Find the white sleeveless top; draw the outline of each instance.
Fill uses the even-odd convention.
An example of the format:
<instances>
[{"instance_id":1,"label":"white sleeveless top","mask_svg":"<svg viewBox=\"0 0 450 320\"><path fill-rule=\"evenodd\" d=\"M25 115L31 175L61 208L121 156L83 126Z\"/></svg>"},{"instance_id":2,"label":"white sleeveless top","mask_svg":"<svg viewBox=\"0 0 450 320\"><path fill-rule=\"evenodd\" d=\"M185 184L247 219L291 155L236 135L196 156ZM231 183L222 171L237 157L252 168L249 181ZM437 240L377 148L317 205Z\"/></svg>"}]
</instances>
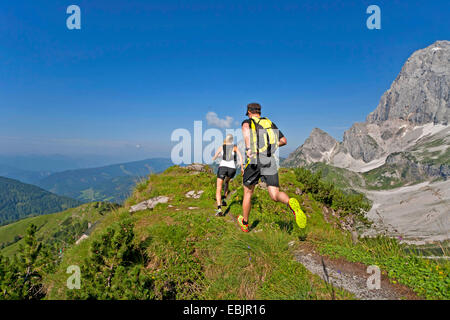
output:
<instances>
[{"instance_id":1,"label":"white sleeveless top","mask_svg":"<svg viewBox=\"0 0 450 320\"><path fill-rule=\"evenodd\" d=\"M234 156L236 152L233 150L232 155L233 157L233 159L228 161L222 159L219 165L219 167L226 167L234 169L236 169L236 164L234 160ZM234 149L234 145L231 145L229 146L233 146L233 148ZM222 150L222 154L223 156L223 152Z\"/></svg>"}]
</instances>

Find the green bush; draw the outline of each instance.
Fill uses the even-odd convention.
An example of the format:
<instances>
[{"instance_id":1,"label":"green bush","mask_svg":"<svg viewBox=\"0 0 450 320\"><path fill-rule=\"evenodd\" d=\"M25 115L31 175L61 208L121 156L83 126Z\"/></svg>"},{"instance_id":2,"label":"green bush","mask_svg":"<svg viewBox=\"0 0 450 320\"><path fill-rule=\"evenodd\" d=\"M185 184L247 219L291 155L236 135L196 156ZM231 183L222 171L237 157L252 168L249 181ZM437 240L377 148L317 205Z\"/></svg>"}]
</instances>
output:
<instances>
[{"instance_id":1,"label":"green bush","mask_svg":"<svg viewBox=\"0 0 450 320\"><path fill-rule=\"evenodd\" d=\"M369 200L362 194L348 194L337 188L335 186L332 182L328 182L321 179L322 174L321 170L314 173L307 169L303 168L297 168L295 171L297 181L301 183L303 187L303 191L312 195L314 199L321 202L337 211L341 216L345 216L349 214L353 214L358 219L363 222L368 223L364 216L364 215L371 207Z\"/></svg>"},{"instance_id":2,"label":"green bush","mask_svg":"<svg viewBox=\"0 0 450 320\"><path fill-rule=\"evenodd\" d=\"M150 299L154 298L153 285L153 281L150 275L145 273L143 266L145 262L145 257L133 241L134 240L133 223L130 221L123 221L108 228L101 236L99 240L94 241L91 245L89 257L87 257L81 267L82 285L80 290L67 290L68 297L74 299Z\"/></svg>"},{"instance_id":3,"label":"green bush","mask_svg":"<svg viewBox=\"0 0 450 320\"><path fill-rule=\"evenodd\" d=\"M42 274L49 272L54 272L54 268L56 263L54 255L51 254L51 250L40 242L37 241L35 236L37 229L36 225L31 224L27 231L25 238L25 246L21 246L19 253L14 256L12 260L0 256L0 300L4 299L13 300L32 300L44 298L46 293L42 280Z\"/></svg>"}]
</instances>

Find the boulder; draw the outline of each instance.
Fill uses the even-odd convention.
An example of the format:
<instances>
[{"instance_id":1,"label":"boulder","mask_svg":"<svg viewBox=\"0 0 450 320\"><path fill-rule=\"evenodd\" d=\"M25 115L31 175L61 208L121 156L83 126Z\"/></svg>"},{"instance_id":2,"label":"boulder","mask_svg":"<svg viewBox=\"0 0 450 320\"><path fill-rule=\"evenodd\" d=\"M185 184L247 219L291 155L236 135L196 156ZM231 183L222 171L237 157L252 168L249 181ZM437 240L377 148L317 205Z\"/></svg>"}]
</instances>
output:
<instances>
[{"instance_id":1,"label":"boulder","mask_svg":"<svg viewBox=\"0 0 450 320\"><path fill-rule=\"evenodd\" d=\"M197 192L193 190L190 191L185 194L186 195L184 196L188 198L199 199L204 192L204 190L197 191Z\"/></svg>"},{"instance_id":2,"label":"boulder","mask_svg":"<svg viewBox=\"0 0 450 320\"><path fill-rule=\"evenodd\" d=\"M185 167L186 170L194 172L202 172L213 173L212 168L207 165L195 163L190 165L189 165Z\"/></svg>"},{"instance_id":3,"label":"boulder","mask_svg":"<svg viewBox=\"0 0 450 320\"><path fill-rule=\"evenodd\" d=\"M88 238L89 236L85 234L83 234L76 242L75 244L77 245L82 241Z\"/></svg>"},{"instance_id":4,"label":"boulder","mask_svg":"<svg viewBox=\"0 0 450 320\"><path fill-rule=\"evenodd\" d=\"M148 209L153 209L157 204L162 203L166 203L169 201L169 197L165 196L158 196L142 202L136 205L132 206L131 207L129 211L131 213Z\"/></svg>"}]
</instances>

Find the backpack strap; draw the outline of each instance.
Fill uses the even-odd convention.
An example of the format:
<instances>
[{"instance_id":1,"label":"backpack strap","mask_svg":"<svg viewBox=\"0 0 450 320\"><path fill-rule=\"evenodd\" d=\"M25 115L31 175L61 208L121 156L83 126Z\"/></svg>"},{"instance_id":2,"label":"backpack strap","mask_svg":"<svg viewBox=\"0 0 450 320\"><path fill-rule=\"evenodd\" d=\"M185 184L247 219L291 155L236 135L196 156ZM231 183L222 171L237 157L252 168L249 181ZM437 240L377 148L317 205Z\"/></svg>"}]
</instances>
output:
<instances>
[{"instance_id":1,"label":"backpack strap","mask_svg":"<svg viewBox=\"0 0 450 320\"><path fill-rule=\"evenodd\" d=\"M256 154L258 157L259 153L259 138L256 122L253 118L250 118L251 126L251 132L253 136L253 138L251 142L251 146L252 152ZM258 122L259 124L259 121Z\"/></svg>"}]
</instances>

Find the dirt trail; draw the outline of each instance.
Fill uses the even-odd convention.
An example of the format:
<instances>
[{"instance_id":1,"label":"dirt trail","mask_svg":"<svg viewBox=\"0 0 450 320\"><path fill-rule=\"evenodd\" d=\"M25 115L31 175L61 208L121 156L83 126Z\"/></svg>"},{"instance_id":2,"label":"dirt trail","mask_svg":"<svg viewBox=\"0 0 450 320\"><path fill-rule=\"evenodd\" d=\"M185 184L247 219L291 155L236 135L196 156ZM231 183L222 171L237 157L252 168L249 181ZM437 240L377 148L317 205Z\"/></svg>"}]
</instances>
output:
<instances>
[{"instance_id":1,"label":"dirt trail","mask_svg":"<svg viewBox=\"0 0 450 320\"><path fill-rule=\"evenodd\" d=\"M367 273L367 266L360 263L352 263L342 259L332 259L328 257L322 256L312 248L306 245L301 247L294 252L295 259L302 264L311 272L320 276L325 281L334 287L338 287L346 290L354 294L357 299L366 300L396 300L403 299L414 300L418 299L415 293L410 289L404 286L390 283L386 276L381 275L381 285L380 289L369 290L367 286L367 280L371 274ZM332 299L335 297L329 297Z\"/></svg>"}]
</instances>

